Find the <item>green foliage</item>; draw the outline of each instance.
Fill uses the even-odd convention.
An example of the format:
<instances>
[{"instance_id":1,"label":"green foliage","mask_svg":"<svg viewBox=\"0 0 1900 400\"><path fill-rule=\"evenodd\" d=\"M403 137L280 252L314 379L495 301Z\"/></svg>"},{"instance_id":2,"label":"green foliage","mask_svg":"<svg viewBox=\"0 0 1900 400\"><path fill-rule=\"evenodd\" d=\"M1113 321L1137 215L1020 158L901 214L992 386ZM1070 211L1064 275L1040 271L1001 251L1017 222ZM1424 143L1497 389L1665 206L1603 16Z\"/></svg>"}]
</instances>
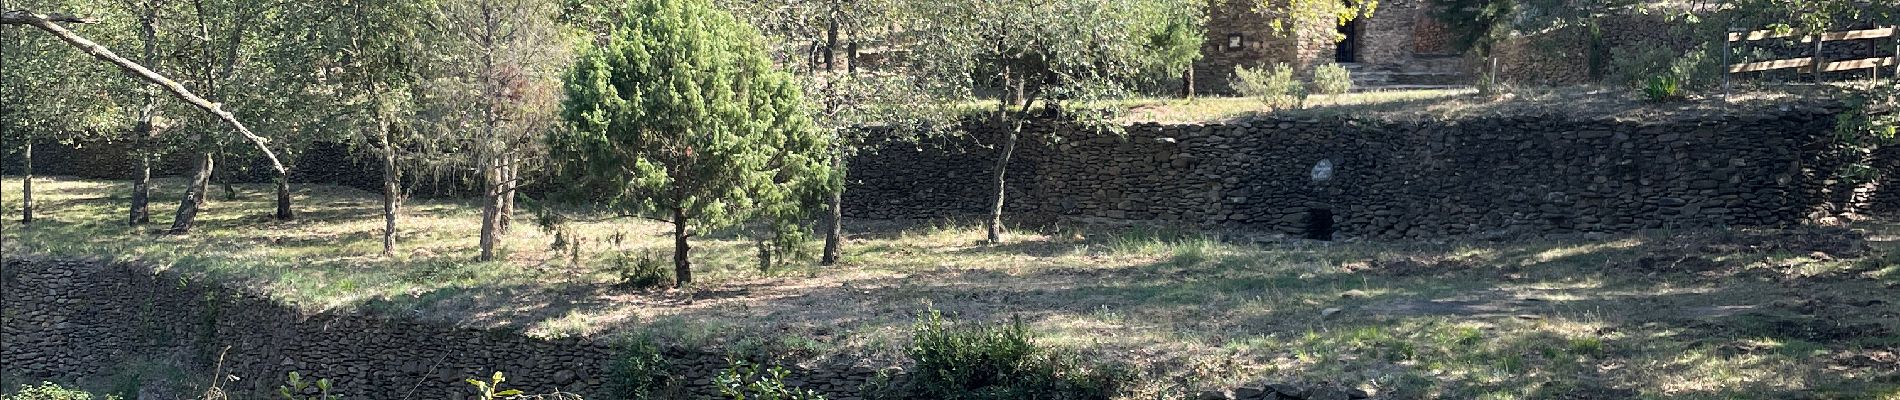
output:
<instances>
[{"instance_id":1,"label":"green foliage","mask_svg":"<svg viewBox=\"0 0 1900 400\"><path fill-rule=\"evenodd\" d=\"M1109 399L1118 392L1126 379L1121 373L1084 368L1075 358L1035 344L1020 320L1004 326L979 325L952 327L941 314L933 310L913 328L913 343L907 352L916 367L901 390L905 397L948 399Z\"/></svg>"},{"instance_id":2,"label":"green foliage","mask_svg":"<svg viewBox=\"0 0 1900 400\"><path fill-rule=\"evenodd\" d=\"M1230 85L1243 96L1258 98L1268 107L1277 109L1298 107L1306 94L1304 86L1294 75L1294 70L1290 64L1282 62L1275 65L1271 68L1251 68L1244 66L1236 66Z\"/></svg>"},{"instance_id":3,"label":"green foliage","mask_svg":"<svg viewBox=\"0 0 1900 400\"><path fill-rule=\"evenodd\" d=\"M521 390L513 389L501 389L501 385L505 380L503 373L499 371L495 371L487 381L474 378L464 380L477 388L477 398L481 400L493 400L509 398L523 395L524 394Z\"/></svg>"},{"instance_id":4,"label":"green foliage","mask_svg":"<svg viewBox=\"0 0 1900 400\"><path fill-rule=\"evenodd\" d=\"M278 395L281 400L337 400L342 396L331 394L332 381L326 377L313 382L305 381L299 372L293 371L288 373L286 384L278 387ZM313 389L315 393L310 393Z\"/></svg>"},{"instance_id":5,"label":"green foliage","mask_svg":"<svg viewBox=\"0 0 1900 400\"><path fill-rule=\"evenodd\" d=\"M50 382L43 382L38 385L23 385L15 392L8 394L0 394L0 400L93 400L93 394L80 390L67 388ZM117 400L121 398L113 395L107 395L105 400Z\"/></svg>"},{"instance_id":6,"label":"green foliage","mask_svg":"<svg viewBox=\"0 0 1900 400\"><path fill-rule=\"evenodd\" d=\"M1850 183L1862 183L1876 181L1885 173L1896 171L1891 165L1884 169L1875 165L1875 152L1883 147L1900 144L1900 86L1890 83L1854 93L1849 97L1847 110L1836 116L1836 142L1842 158L1849 161L1836 174L1838 178Z\"/></svg>"},{"instance_id":7,"label":"green foliage","mask_svg":"<svg viewBox=\"0 0 1900 400\"><path fill-rule=\"evenodd\" d=\"M1202 57L1201 48L1206 41L1205 16L1206 1L1200 0L1169 0L1146 3L1151 9L1143 14L1155 20L1142 27L1148 29L1145 54L1150 56L1154 65L1149 70L1171 77L1187 68Z\"/></svg>"},{"instance_id":8,"label":"green foliage","mask_svg":"<svg viewBox=\"0 0 1900 400\"><path fill-rule=\"evenodd\" d=\"M1353 84L1351 72L1341 65L1334 63L1328 63L1318 67L1314 72L1313 82L1314 92L1329 95L1337 95L1349 92L1352 88Z\"/></svg>"},{"instance_id":9,"label":"green foliage","mask_svg":"<svg viewBox=\"0 0 1900 400\"><path fill-rule=\"evenodd\" d=\"M1699 90L1711 87L1720 80L1722 72L1718 63L1705 47L1685 52L1679 52L1661 43L1648 43L1641 45L1615 48L1611 50L1611 64L1608 79L1613 83L1645 89L1654 84L1665 81L1673 83L1682 90Z\"/></svg>"},{"instance_id":10,"label":"green foliage","mask_svg":"<svg viewBox=\"0 0 1900 400\"><path fill-rule=\"evenodd\" d=\"M604 382L604 388L609 396L616 399L639 400L657 398L655 392L665 387L671 377L669 373L670 365L657 344L651 338L641 337L622 344L620 351L607 367L607 376Z\"/></svg>"},{"instance_id":11,"label":"green foliage","mask_svg":"<svg viewBox=\"0 0 1900 400\"><path fill-rule=\"evenodd\" d=\"M1310 21L1333 21L1340 26L1357 19L1373 16L1379 4L1378 0L1339 1L1334 0L1254 0L1255 9L1269 16L1269 24L1278 34L1290 36L1298 31L1297 27ZM1345 39L1334 32L1336 40Z\"/></svg>"},{"instance_id":12,"label":"green foliage","mask_svg":"<svg viewBox=\"0 0 1900 400\"><path fill-rule=\"evenodd\" d=\"M620 286L636 289L651 289L672 287L675 283L673 272L669 269L663 260L653 257L651 251L643 251L636 257L629 253L624 252L610 256L607 261L612 269L617 274Z\"/></svg>"},{"instance_id":13,"label":"green foliage","mask_svg":"<svg viewBox=\"0 0 1900 400\"><path fill-rule=\"evenodd\" d=\"M813 390L793 387L785 382L791 372L780 366L761 369L759 365L741 360L729 360L728 368L721 370L714 380L715 385L726 399L733 400L826 400L823 395Z\"/></svg>"},{"instance_id":14,"label":"green foliage","mask_svg":"<svg viewBox=\"0 0 1900 400\"><path fill-rule=\"evenodd\" d=\"M1685 98L1682 92L1682 82L1680 78L1672 74L1665 73L1652 76L1644 81L1642 91L1646 99L1655 102L1679 101Z\"/></svg>"},{"instance_id":15,"label":"green foliage","mask_svg":"<svg viewBox=\"0 0 1900 400\"><path fill-rule=\"evenodd\" d=\"M1521 2L1513 0L1432 0L1431 15L1440 22L1451 34L1455 48L1475 51L1488 56L1495 45L1509 35L1514 28Z\"/></svg>"},{"instance_id":16,"label":"green foliage","mask_svg":"<svg viewBox=\"0 0 1900 400\"><path fill-rule=\"evenodd\" d=\"M549 139L552 167L571 188L566 195L623 212L688 224L695 231L715 230L760 217L781 221L806 215L815 198L827 191L833 172L825 163L832 136L812 127L808 107L793 77L774 69L760 45L759 33L702 0L639 0L628 3L628 18L608 37L591 48L568 77L562 115L572 129L556 131ZM690 283L690 271L675 274L681 284Z\"/></svg>"}]
</instances>

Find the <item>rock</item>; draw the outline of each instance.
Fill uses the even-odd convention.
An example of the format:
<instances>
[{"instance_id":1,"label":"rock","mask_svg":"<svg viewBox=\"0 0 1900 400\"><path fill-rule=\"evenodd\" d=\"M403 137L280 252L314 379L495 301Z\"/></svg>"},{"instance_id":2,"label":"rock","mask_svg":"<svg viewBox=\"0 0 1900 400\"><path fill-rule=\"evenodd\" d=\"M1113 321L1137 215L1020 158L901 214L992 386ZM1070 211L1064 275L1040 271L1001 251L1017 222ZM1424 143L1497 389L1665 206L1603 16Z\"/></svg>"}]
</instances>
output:
<instances>
[{"instance_id":1,"label":"rock","mask_svg":"<svg viewBox=\"0 0 1900 400\"><path fill-rule=\"evenodd\" d=\"M1306 398L1309 392L1307 388L1296 384L1284 383L1270 383L1266 386L1276 393L1286 397L1291 397L1301 399Z\"/></svg>"},{"instance_id":2,"label":"rock","mask_svg":"<svg viewBox=\"0 0 1900 400\"><path fill-rule=\"evenodd\" d=\"M1265 387L1247 386L1242 386L1232 390L1232 397L1238 400L1259 400L1264 399L1268 392Z\"/></svg>"},{"instance_id":3,"label":"rock","mask_svg":"<svg viewBox=\"0 0 1900 400\"><path fill-rule=\"evenodd\" d=\"M1319 387L1311 390L1308 395L1303 398L1306 400L1352 400L1351 396L1342 389L1330 387Z\"/></svg>"},{"instance_id":4,"label":"rock","mask_svg":"<svg viewBox=\"0 0 1900 400\"><path fill-rule=\"evenodd\" d=\"M1345 392L1350 398L1355 400L1362 399L1367 399L1371 397L1370 393L1367 392L1358 388L1345 388Z\"/></svg>"}]
</instances>

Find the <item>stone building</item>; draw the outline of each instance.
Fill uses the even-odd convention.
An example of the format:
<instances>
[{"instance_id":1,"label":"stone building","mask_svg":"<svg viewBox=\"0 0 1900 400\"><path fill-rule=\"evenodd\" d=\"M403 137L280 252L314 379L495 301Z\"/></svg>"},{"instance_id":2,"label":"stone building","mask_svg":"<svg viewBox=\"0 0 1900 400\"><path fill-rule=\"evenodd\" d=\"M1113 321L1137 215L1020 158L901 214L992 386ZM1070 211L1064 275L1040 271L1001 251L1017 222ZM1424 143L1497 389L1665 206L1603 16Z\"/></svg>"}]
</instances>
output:
<instances>
[{"instance_id":1,"label":"stone building","mask_svg":"<svg viewBox=\"0 0 1900 400\"><path fill-rule=\"evenodd\" d=\"M1328 20L1302 23L1286 32L1276 32L1272 24L1273 17L1257 9L1258 0L1213 0L1208 11L1207 40L1202 49L1203 59L1195 64L1195 84L1199 91L1219 93L1230 91L1228 82L1236 66L1259 66L1285 62L1292 64L1304 73L1321 64L1338 63L1352 70L1359 87L1415 87L1466 84L1464 59L1444 25L1428 13L1429 0L1381 0L1373 15L1340 25Z\"/></svg>"}]
</instances>

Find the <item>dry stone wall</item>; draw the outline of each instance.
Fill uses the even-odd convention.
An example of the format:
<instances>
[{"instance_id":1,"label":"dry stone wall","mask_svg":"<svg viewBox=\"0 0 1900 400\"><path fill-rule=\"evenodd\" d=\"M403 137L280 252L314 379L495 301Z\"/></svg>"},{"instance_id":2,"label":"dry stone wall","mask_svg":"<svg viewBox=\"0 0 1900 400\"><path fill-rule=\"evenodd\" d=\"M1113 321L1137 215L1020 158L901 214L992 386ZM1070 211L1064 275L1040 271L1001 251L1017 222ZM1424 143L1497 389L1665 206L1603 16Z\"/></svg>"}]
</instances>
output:
<instances>
[{"instance_id":1,"label":"dry stone wall","mask_svg":"<svg viewBox=\"0 0 1900 400\"><path fill-rule=\"evenodd\" d=\"M1557 116L1483 118L1429 123L1372 122L1341 118L1271 118L1228 124L1130 126L1124 135L1091 135L1045 124L1031 127L1041 141L1021 146L1011 165L1009 211L1018 216L1052 217L1093 222L1144 222L1268 232L1313 237L1409 238L1488 233L1614 232L1658 228L1793 224L1851 211L1864 211L1878 195L1870 186L1854 187L1833 178L1843 163L1830 148L1833 119L1829 110L1797 110L1782 114L1636 123L1602 119L1578 120ZM994 153L975 145L975 150L925 146L927 150L883 151L856 159L846 200L847 215L875 218L927 218L983 213L990 190ZM1890 152L1875 164L1893 170L1899 163Z\"/></svg>"},{"instance_id":2,"label":"dry stone wall","mask_svg":"<svg viewBox=\"0 0 1900 400\"><path fill-rule=\"evenodd\" d=\"M609 361L617 354L616 346L582 339L538 339L504 331L486 331L363 314L327 312L307 315L295 308L258 296L132 265L85 262L7 259L0 267L5 291L0 303L0 375L73 384L97 383L125 373L134 361L159 359L182 364L177 367L208 370L223 351L223 372L241 378L224 386L238 398L270 398L289 372L296 371L307 377L332 379L345 399L464 399L473 394L465 378L484 377L498 369L508 374L507 386L539 394L558 390L601 398ZM677 385L663 398L709 398L717 393L711 378L727 365L724 354L674 349L667 353ZM794 369L795 384L824 391L831 399L855 399L874 371L841 367ZM203 377L189 376L194 384Z\"/></svg>"}]
</instances>

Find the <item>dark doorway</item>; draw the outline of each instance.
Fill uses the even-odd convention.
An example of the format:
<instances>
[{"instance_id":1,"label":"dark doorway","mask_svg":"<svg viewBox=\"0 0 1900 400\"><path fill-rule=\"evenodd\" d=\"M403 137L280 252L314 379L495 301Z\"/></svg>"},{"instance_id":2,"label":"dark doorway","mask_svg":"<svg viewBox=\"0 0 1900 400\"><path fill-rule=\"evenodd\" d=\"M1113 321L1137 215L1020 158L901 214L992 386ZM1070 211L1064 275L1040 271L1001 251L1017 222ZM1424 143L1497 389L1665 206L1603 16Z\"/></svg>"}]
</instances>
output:
<instances>
[{"instance_id":1,"label":"dark doorway","mask_svg":"<svg viewBox=\"0 0 1900 400\"><path fill-rule=\"evenodd\" d=\"M1359 61L1357 57L1359 44L1358 42L1361 18L1356 18L1337 27L1338 33L1344 38L1336 45L1336 61L1340 63L1355 63Z\"/></svg>"},{"instance_id":2,"label":"dark doorway","mask_svg":"<svg viewBox=\"0 0 1900 400\"><path fill-rule=\"evenodd\" d=\"M1334 217L1333 211L1329 209L1319 208L1307 210L1306 221L1305 238L1314 240L1329 241L1333 240L1335 232Z\"/></svg>"}]
</instances>

